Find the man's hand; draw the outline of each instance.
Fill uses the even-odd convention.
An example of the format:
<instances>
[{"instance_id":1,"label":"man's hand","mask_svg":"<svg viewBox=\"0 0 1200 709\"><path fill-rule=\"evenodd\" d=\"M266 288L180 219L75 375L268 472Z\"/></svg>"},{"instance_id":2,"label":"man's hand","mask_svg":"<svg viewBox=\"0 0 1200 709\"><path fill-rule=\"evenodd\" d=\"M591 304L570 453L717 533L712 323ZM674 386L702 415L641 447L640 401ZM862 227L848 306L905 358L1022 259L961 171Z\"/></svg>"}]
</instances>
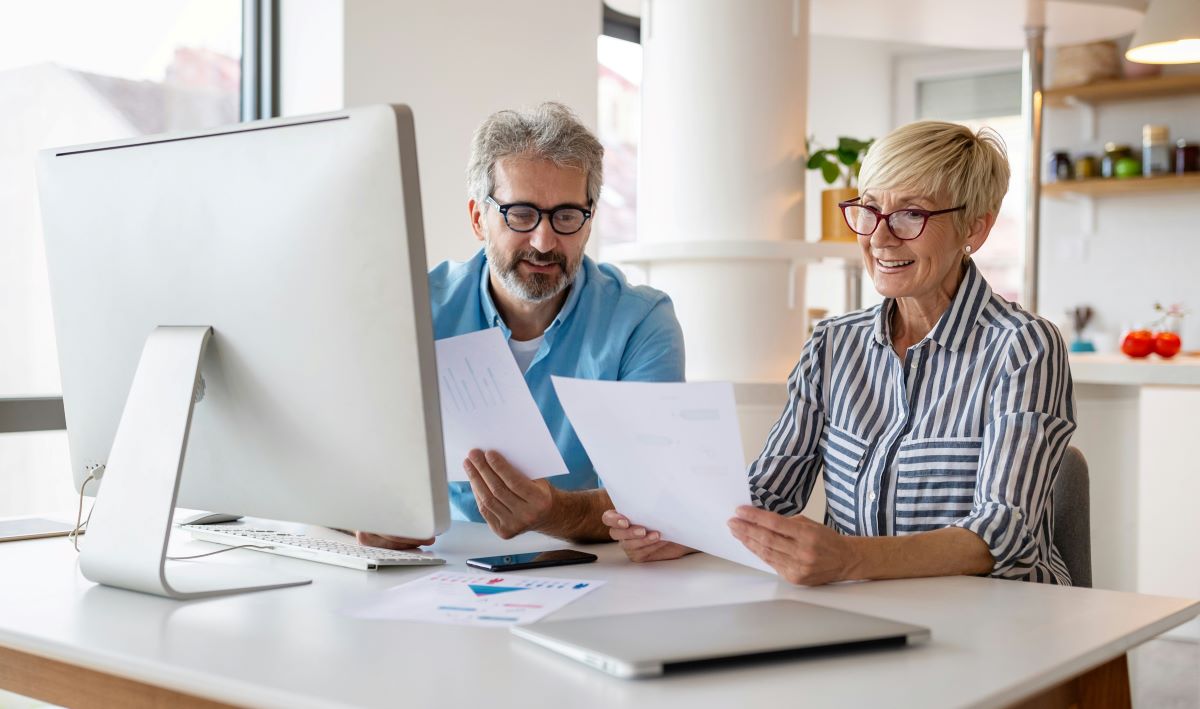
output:
<instances>
[{"instance_id":1,"label":"man's hand","mask_svg":"<svg viewBox=\"0 0 1200 709\"><path fill-rule=\"evenodd\" d=\"M554 507L558 491L544 479L530 479L515 468L497 451L471 450L463 465L481 514L495 533L503 539L509 539L525 531L538 530L544 526Z\"/></svg>"},{"instance_id":2,"label":"man's hand","mask_svg":"<svg viewBox=\"0 0 1200 709\"><path fill-rule=\"evenodd\" d=\"M694 552L695 550L679 544L662 540L659 533L631 523L626 517L614 510L608 510L602 515L602 520L609 529L609 536L618 542L629 559L635 562L643 562L675 559Z\"/></svg>"},{"instance_id":3,"label":"man's hand","mask_svg":"<svg viewBox=\"0 0 1200 709\"><path fill-rule=\"evenodd\" d=\"M414 539L359 531L354 533L359 544L372 547L397 550L408 550L433 544L435 540L431 538L427 539Z\"/></svg>"},{"instance_id":4,"label":"man's hand","mask_svg":"<svg viewBox=\"0 0 1200 709\"><path fill-rule=\"evenodd\" d=\"M734 536L756 555L773 568L789 583L814 586L848 579L854 562L853 549L838 532L800 515L790 517L749 506L740 506L728 524Z\"/></svg>"}]
</instances>

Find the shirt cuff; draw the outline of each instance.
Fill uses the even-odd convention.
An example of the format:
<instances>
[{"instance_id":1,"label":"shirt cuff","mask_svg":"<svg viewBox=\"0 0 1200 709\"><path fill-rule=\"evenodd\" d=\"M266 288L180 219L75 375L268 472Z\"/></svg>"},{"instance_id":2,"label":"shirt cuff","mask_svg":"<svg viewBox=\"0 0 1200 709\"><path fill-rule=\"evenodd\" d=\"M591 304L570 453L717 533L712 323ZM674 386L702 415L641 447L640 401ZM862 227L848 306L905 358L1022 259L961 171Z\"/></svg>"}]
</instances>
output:
<instances>
[{"instance_id":1,"label":"shirt cuff","mask_svg":"<svg viewBox=\"0 0 1200 709\"><path fill-rule=\"evenodd\" d=\"M955 522L952 526L966 529L978 535L987 546L994 560L994 566L989 576L1005 578L1023 578L1031 572L1037 560L1038 550L1034 539L1027 527L1025 517L1020 509L992 502L978 507L970 515Z\"/></svg>"}]
</instances>

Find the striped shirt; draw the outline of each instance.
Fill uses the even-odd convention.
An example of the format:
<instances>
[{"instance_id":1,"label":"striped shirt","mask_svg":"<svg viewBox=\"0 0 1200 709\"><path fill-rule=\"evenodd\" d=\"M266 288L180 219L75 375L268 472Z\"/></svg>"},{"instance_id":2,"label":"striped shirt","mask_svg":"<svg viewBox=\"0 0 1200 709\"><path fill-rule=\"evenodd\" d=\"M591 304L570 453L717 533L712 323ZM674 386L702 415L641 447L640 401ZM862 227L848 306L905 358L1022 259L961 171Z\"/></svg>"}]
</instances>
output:
<instances>
[{"instance_id":1,"label":"striped shirt","mask_svg":"<svg viewBox=\"0 0 1200 709\"><path fill-rule=\"evenodd\" d=\"M1070 585L1070 575L1053 544L1053 483L1075 425L1072 384L1065 347L1055 326L994 294L971 262L948 309L927 337L907 350L902 362L892 347L889 323L895 300L818 324L788 382L788 401L760 456L748 468L754 504L788 516L802 510L822 473L827 500L826 524L841 533L864 536L903 535L953 526L972 530L986 543L995 561L991 576Z\"/></svg>"}]
</instances>

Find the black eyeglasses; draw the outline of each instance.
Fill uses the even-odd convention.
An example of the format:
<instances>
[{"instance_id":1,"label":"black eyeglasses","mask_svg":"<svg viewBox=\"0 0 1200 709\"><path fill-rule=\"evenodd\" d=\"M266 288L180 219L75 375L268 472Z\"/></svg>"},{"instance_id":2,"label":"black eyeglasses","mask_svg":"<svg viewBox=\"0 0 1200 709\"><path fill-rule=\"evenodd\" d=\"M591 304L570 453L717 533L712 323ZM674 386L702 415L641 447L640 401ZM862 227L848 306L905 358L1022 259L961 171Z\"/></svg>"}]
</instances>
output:
<instances>
[{"instance_id":1,"label":"black eyeglasses","mask_svg":"<svg viewBox=\"0 0 1200 709\"><path fill-rule=\"evenodd\" d=\"M933 211L915 208L904 209L885 214L876 208L860 204L861 197L838 203L847 224L855 233L868 236L874 233L881 221L886 221L893 234L898 238L904 240L917 239L923 232L930 217L965 210L965 205L953 208Z\"/></svg>"},{"instance_id":2,"label":"black eyeglasses","mask_svg":"<svg viewBox=\"0 0 1200 709\"><path fill-rule=\"evenodd\" d=\"M550 216L550 226L555 233L565 236L572 235L578 232L592 215L592 210L569 206L562 206L549 210L543 210L529 203L514 203L502 205L496 202L492 196L488 195L485 200L495 207L502 215L508 228L516 232L523 233L530 232L537 228L544 214Z\"/></svg>"}]
</instances>

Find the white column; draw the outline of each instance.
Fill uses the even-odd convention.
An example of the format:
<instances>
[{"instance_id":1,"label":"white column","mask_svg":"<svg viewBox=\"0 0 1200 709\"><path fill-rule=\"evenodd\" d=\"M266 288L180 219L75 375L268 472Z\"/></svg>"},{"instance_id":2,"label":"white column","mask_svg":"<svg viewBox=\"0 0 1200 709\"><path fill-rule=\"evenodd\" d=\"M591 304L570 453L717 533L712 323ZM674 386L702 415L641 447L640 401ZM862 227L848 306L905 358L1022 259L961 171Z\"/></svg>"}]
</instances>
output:
<instances>
[{"instance_id":1,"label":"white column","mask_svg":"<svg viewBox=\"0 0 1200 709\"><path fill-rule=\"evenodd\" d=\"M650 283L672 295L686 337L689 379L721 379L739 381L782 381L798 358L805 337L803 259L794 242L803 240L808 29L808 0L645 0L642 13L643 75L638 227L640 259Z\"/></svg>"}]
</instances>

